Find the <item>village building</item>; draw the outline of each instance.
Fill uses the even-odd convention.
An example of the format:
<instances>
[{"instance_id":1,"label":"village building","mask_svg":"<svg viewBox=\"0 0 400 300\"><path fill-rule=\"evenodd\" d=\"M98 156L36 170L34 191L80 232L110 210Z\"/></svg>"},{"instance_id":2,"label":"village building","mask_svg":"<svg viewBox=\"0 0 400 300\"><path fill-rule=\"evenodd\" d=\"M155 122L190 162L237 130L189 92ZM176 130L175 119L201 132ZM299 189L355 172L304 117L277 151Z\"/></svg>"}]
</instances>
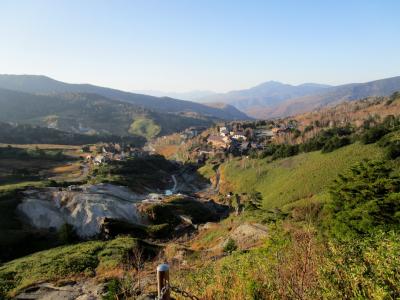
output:
<instances>
[{"instance_id":1,"label":"village building","mask_svg":"<svg viewBox=\"0 0 400 300\"><path fill-rule=\"evenodd\" d=\"M229 146L229 142L221 136L212 135L208 137L207 142L211 144L213 147L218 148L224 148L224 149L228 147Z\"/></svg>"},{"instance_id":2,"label":"village building","mask_svg":"<svg viewBox=\"0 0 400 300\"><path fill-rule=\"evenodd\" d=\"M223 130L220 129L220 136L229 136L229 131L225 129Z\"/></svg>"},{"instance_id":3,"label":"village building","mask_svg":"<svg viewBox=\"0 0 400 300\"><path fill-rule=\"evenodd\" d=\"M106 157L102 155L98 155L94 157L93 162L95 165L99 165L106 162Z\"/></svg>"},{"instance_id":4,"label":"village building","mask_svg":"<svg viewBox=\"0 0 400 300\"><path fill-rule=\"evenodd\" d=\"M232 139L241 140L245 140L243 141L247 140L247 138L244 132L242 131L234 131L230 133Z\"/></svg>"}]
</instances>

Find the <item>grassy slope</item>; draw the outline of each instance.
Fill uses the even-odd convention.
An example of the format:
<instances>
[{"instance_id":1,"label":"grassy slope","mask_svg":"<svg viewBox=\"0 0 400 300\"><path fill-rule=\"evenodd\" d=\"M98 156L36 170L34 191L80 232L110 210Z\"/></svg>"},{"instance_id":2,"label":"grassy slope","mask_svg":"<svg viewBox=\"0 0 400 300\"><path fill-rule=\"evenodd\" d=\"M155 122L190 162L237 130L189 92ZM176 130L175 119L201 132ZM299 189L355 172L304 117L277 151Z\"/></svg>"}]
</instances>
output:
<instances>
[{"instance_id":1,"label":"grassy slope","mask_svg":"<svg viewBox=\"0 0 400 300\"><path fill-rule=\"evenodd\" d=\"M150 139L156 136L160 133L161 129L162 128L153 121L154 120L143 118L138 118L134 120L134 121L131 125L129 131L129 133L134 134L145 137L145 138Z\"/></svg>"},{"instance_id":2,"label":"grassy slope","mask_svg":"<svg viewBox=\"0 0 400 300\"><path fill-rule=\"evenodd\" d=\"M37 282L61 279L76 276L92 276L96 273L106 272L111 269L116 268L123 262L128 252L139 245L136 239L128 237L120 237L110 241L91 241L73 245L59 247L44 251L38 252L32 255L9 262L0 267L0 294L6 292L12 294L21 289ZM148 255L152 255L152 248L148 248Z\"/></svg>"},{"instance_id":3,"label":"grassy slope","mask_svg":"<svg viewBox=\"0 0 400 300\"><path fill-rule=\"evenodd\" d=\"M353 164L363 159L370 159L379 158L382 154L382 150L375 145L361 145L357 143L323 155L320 151L305 153L296 156L278 160L268 164L265 160L256 160L246 159L246 163L235 160L222 165L221 170L221 187L226 191L235 189L236 191L245 192L257 191L262 193L264 207L268 209L276 207L281 207L286 204L306 198L318 197L322 197L324 192L329 185L338 174L345 171Z\"/></svg>"}]
</instances>

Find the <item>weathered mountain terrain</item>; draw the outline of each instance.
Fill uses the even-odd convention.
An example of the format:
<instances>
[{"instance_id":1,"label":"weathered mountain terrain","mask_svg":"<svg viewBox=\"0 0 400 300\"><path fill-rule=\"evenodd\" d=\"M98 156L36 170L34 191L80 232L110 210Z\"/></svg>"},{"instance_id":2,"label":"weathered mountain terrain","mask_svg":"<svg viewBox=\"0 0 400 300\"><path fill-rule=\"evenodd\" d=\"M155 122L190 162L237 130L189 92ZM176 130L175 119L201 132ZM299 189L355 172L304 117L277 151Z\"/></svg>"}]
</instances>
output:
<instances>
[{"instance_id":1,"label":"weathered mountain terrain","mask_svg":"<svg viewBox=\"0 0 400 300\"><path fill-rule=\"evenodd\" d=\"M310 83L295 86L273 81L266 82L250 89L228 92L229 93L214 95L201 99L207 102L214 102L216 101L230 104L245 112L250 116L261 119L287 116L314 110L322 107L335 105L344 101L350 101L367 97L376 96L387 96L400 89L400 76L363 83L355 83L336 86L332 86Z\"/></svg>"}]
</instances>

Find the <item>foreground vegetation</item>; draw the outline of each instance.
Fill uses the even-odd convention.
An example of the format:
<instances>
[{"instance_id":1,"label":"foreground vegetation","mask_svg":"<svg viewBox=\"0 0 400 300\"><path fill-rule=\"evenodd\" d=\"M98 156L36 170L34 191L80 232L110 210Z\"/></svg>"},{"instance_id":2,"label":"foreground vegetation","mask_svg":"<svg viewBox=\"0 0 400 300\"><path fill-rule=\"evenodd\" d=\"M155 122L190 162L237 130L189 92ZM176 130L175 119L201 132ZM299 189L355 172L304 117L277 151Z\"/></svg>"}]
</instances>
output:
<instances>
[{"instance_id":1,"label":"foreground vegetation","mask_svg":"<svg viewBox=\"0 0 400 300\"><path fill-rule=\"evenodd\" d=\"M15 292L36 282L65 279L75 277L92 277L116 268L126 261L135 249L139 247L142 249L144 260L155 256L156 248L138 241L129 237L120 237L110 241L91 241L73 245L59 247L49 250L39 252L27 257L21 258L5 264L0 267L0 298L6 294L13 295Z\"/></svg>"}]
</instances>

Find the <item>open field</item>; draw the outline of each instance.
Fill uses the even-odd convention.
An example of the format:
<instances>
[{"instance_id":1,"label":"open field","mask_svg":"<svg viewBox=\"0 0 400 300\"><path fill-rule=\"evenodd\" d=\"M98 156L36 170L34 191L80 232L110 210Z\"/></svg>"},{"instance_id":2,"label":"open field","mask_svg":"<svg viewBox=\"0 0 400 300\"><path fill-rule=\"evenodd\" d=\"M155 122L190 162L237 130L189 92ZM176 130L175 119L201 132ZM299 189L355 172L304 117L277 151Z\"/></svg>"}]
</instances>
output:
<instances>
[{"instance_id":1,"label":"open field","mask_svg":"<svg viewBox=\"0 0 400 300\"><path fill-rule=\"evenodd\" d=\"M0 156L0 190L3 185L16 184L20 184L24 182L40 181L49 179L50 180L64 181L82 177L84 172L82 164L79 160L85 155L78 146L52 145L41 145L37 144L31 145L9 145L1 144L0 149L2 149Z\"/></svg>"},{"instance_id":2,"label":"open field","mask_svg":"<svg viewBox=\"0 0 400 300\"><path fill-rule=\"evenodd\" d=\"M60 166L57 166L51 170L50 171L52 175L50 178L51 180L60 181L71 181L76 180L85 176L85 173L81 162L72 162L70 163L64 164Z\"/></svg>"}]
</instances>

